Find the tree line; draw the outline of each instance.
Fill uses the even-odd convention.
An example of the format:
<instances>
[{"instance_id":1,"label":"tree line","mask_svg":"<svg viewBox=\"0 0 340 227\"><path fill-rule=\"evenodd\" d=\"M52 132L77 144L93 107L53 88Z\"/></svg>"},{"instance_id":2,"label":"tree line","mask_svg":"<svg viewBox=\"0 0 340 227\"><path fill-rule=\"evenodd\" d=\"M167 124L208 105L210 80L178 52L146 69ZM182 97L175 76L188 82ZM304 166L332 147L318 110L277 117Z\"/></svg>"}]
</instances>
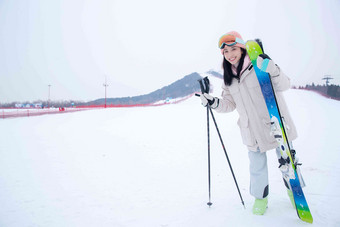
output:
<instances>
[{"instance_id":1,"label":"tree line","mask_svg":"<svg viewBox=\"0 0 340 227\"><path fill-rule=\"evenodd\" d=\"M313 83L310 85L296 87L292 87L296 89L301 89L315 91L324 95L328 97L340 100L340 86L338 85L330 84L332 85L316 85Z\"/></svg>"}]
</instances>

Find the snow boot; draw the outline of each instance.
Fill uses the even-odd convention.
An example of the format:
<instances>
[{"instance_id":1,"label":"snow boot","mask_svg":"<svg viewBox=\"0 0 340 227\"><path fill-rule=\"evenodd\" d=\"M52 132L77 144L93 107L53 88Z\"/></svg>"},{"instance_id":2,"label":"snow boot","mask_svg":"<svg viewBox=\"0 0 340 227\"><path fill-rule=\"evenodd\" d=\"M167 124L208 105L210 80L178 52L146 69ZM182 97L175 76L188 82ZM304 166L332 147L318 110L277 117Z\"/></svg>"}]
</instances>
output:
<instances>
[{"instance_id":1,"label":"snow boot","mask_svg":"<svg viewBox=\"0 0 340 227\"><path fill-rule=\"evenodd\" d=\"M287 193L290 199L292 205L295 209L295 204L293 194L291 190L287 189Z\"/></svg>"},{"instance_id":2,"label":"snow boot","mask_svg":"<svg viewBox=\"0 0 340 227\"><path fill-rule=\"evenodd\" d=\"M262 199L255 199L255 202L253 206L253 214L258 215L263 215L265 212L267 208L268 200L267 196L266 198Z\"/></svg>"}]
</instances>

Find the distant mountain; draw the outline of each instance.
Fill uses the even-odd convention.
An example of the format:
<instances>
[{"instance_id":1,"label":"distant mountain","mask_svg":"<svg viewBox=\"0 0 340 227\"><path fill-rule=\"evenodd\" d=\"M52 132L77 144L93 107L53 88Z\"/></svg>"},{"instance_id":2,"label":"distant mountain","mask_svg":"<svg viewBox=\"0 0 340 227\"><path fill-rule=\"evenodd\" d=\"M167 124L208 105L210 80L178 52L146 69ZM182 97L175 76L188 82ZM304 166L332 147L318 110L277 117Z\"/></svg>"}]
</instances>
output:
<instances>
[{"instance_id":1,"label":"distant mountain","mask_svg":"<svg viewBox=\"0 0 340 227\"><path fill-rule=\"evenodd\" d=\"M178 98L185 97L196 92L200 92L200 88L198 80L203 78L199 73L195 72L190 74L179 80L169 85L148 94L138 96L130 97L111 98L107 98L107 105L127 105L150 104L165 100L169 100ZM79 107L90 106L99 106L105 104L105 99L101 98L93 101L87 102L77 101L73 100L65 101L53 101L49 102L40 100L30 103L29 102L25 103L25 106L29 105L33 107L33 103L38 103L45 107L49 106L58 107L70 107L75 106ZM203 74L206 76L214 76L220 78L224 78L221 74L215 71L211 70ZM0 107L4 107L8 108L12 107L16 107L16 102L2 104L0 104Z\"/></svg>"},{"instance_id":2,"label":"distant mountain","mask_svg":"<svg viewBox=\"0 0 340 227\"><path fill-rule=\"evenodd\" d=\"M221 79L223 79L223 75L215 71L211 70L206 73L210 74L211 74L211 75Z\"/></svg>"},{"instance_id":3,"label":"distant mountain","mask_svg":"<svg viewBox=\"0 0 340 227\"><path fill-rule=\"evenodd\" d=\"M163 100L174 98L184 97L191 94L195 92L200 92L200 87L197 81L202 78L201 75L196 72L191 74L190 74L179 80L169 85L148 94L137 96L131 97L109 98L106 99L107 105L129 105L144 104L148 104ZM105 104L105 99L104 98L84 103L84 105L101 105ZM207 72L211 74L211 71Z\"/></svg>"}]
</instances>

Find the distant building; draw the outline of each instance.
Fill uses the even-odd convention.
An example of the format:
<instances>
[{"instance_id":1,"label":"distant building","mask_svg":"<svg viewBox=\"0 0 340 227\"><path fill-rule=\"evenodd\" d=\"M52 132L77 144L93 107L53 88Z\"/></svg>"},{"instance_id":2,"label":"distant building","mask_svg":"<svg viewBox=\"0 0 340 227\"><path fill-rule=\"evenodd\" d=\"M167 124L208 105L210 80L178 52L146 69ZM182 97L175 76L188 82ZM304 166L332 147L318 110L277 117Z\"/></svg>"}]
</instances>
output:
<instances>
[{"instance_id":1,"label":"distant building","mask_svg":"<svg viewBox=\"0 0 340 227\"><path fill-rule=\"evenodd\" d=\"M33 104L35 108L42 108L43 106L43 104L41 103L36 103L34 104Z\"/></svg>"}]
</instances>

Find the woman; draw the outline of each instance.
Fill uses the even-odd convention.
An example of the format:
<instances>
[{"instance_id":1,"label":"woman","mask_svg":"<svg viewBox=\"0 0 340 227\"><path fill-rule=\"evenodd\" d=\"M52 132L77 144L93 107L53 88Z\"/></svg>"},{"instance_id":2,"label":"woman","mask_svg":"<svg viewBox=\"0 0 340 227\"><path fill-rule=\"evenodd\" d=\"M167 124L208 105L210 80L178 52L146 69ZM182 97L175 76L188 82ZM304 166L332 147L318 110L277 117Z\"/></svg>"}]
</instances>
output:
<instances>
[{"instance_id":1,"label":"woman","mask_svg":"<svg viewBox=\"0 0 340 227\"><path fill-rule=\"evenodd\" d=\"M246 51L245 43L239 33L232 31L222 36L219 41L219 47L223 56L224 82L222 86L223 90L221 98L213 97L206 93L200 96L204 107L209 103L210 107L218 112L230 112L236 109L239 114L238 125L240 129L243 142L248 148L248 153L250 164L250 192L255 198L253 209L253 214L262 215L266 211L268 200L268 194L269 190L268 179L267 159L266 152L276 148L277 153L279 160L281 157L280 150L271 130L271 121L261 89L253 67ZM261 65L264 59L269 60L268 66L266 70L270 75L282 116L285 122L287 134L291 145L291 141L297 138L297 133L293 122L287 108L282 92L290 88L290 80L274 62L266 55L260 55L257 60L257 65L261 69ZM293 204L292 192L288 190L288 194ZM301 177L301 184L304 185Z\"/></svg>"}]
</instances>

